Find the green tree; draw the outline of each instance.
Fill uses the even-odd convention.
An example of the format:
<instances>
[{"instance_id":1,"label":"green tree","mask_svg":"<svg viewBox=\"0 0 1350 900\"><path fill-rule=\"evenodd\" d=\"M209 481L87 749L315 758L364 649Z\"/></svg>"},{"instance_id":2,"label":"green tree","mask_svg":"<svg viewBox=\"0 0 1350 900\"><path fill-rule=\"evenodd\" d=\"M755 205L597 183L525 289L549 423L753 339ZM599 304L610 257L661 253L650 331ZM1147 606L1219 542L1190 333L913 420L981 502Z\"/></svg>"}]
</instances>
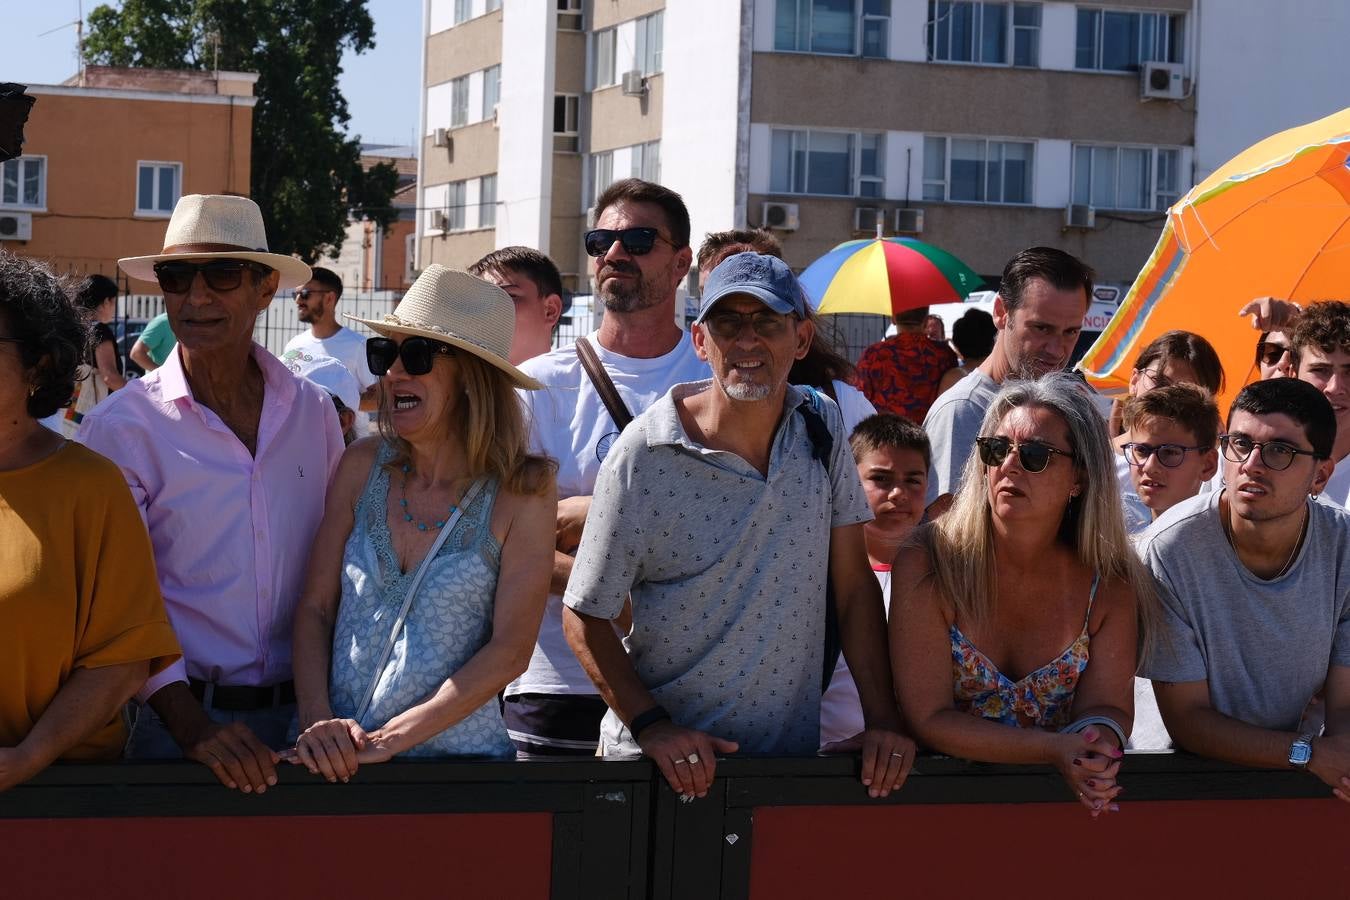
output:
<instances>
[{"instance_id":1,"label":"green tree","mask_svg":"<svg viewBox=\"0 0 1350 900\"><path fill-rule=\"evenodd\" d=\"M264 212L271 249L313 261L323 253L336 256L349 217L372 219L387 231L398 215L391 206L397 171L387 163L362 171L358 138L347 136L348 106L337 84L345 47L360 53L374 47L374 26L364 0L123 0L119 9L103 4L89 14L85 51L88 62L101 65L205 70L214 68L258 73L251 157L251 195Z\"/></svg>"}]
</instances>

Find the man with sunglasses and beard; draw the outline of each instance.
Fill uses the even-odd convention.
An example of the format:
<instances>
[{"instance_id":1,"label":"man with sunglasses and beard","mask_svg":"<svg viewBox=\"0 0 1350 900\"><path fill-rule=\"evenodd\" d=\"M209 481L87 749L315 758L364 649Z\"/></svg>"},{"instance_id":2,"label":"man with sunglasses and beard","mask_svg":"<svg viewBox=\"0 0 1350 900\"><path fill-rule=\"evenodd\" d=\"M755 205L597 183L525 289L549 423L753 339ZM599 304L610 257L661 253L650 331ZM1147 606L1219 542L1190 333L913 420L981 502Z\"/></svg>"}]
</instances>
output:
<instances>
[{"instance_id":1,"label":"man with sunglasses and beard","mask_svg":"<svg viewBox=\"0 0 1350 900\"><path fill-rule=\"evenodd\" d=\"M997 334L993 351L977 369L939 396L922 422L932 444L932 464L928 481L927 514L931 520L949 508L985 414L1005 380L1034 379L1067 366L1079 336L1083 318L1091 302L1095 272L1076 258L1056 248L1034 247L1017 253L1005 267L992 311Z\"/></svg>"},{"instance_id":2,"label":"man with sunglasses and beard","mask_svg":"<svg viewBox=\"0 0 1350 900\"><path fill-rule=\"evenodd\" d=\"M287 342L281 358L290 367L308 367L317 359L328 357L339 360L356 380L361 390L359 407L351 407L355 415L354 435L358 438L370 433L370 417L366 414L377 409L378 397L378 380L370 371L365 357L366 341L364 336L339 324L335 310L343 291L342 279L334 272L324 267L313 267L310 280L294 292L299 321L310 327Z\"/></svg>"},{"instance_id":3,"label":"man with sunglasses and beard","mask_svg":"<svg viewBox=\"0 0 1350 900\"><path fill-rule=\"evenodd\" d=\"M605 755L645 754L659 767L672 789L685 799L705 796L715 772L715 755L738 752L810 755L818 750L828 579L834 588L841 644L858 688L866 727L851 743L863 753L862 779L872 797L885 796L903 781L913 760L914 744L900 734L884 634L885 622L878 584L867 561L862 522L872 519L836 405L819 393L787 384L792 363L807 353L813 334L801 288L785 262L747 251L726 258L710 275L693 331L696 350L709 364L713 379L677 385L636 419L619 439L599 474L588 522L565 595L564 623L569 642L610 709L601 728L601 749ZM631 629L621 642L615 626L631 591Z\"/></svg>"},{"instance_id":4,"label":"man with sunglasses and beard","mask_svg":"<svg viewBox=\"0 0 1350 900\"><path fill-rule=\"evenodd\" d=\"M275 769L295 708L291 664L292 618L309 552L321 519L326 489L344 448L335 406L323 388L296 375L252 338L256 318L280 288L308 282L310 267L291 257L269 253L261 213L255 202L243 197L188 195L179 200L169 222L162 253L118 260L129 277L159 282L178 345L160 368L115 394L83 420L80 440L119 464L148 526L166 607L184 653L180 662L148 680L136 696L138 711L127 753L136 758L188 757L207 765L224 785L248 793L261 793L276 782Z\"/></svg>"},{"instance_id":5,"label":"man with sunglasses and beard","mask_svg":"<svg viewBox=\"0 0 1350 900\"><path fill-rule=\"evenodd\" d=\"M1162 606L1141 671L1152 680L1162 718L1175 743L1196 754L1253 767L1305 769L1320 778L1340 800L1350 801L1350 513L1313 500L1330 478L1337 422L1329 401L1314 387L1298 379L1280 378L1248 384L1233 402L1224 434L1219 436L1225 489L1189 499L1169 510L1147 531L1140 555L1156 579ZM1325 732L1303 725L1305 707L1322 690Z\"/></svg>"},{"instance_id":6,"label":"man with sunglasses and beard","mask_svg":"<svg viewBox=\"0 0 1350 900\"><path fill-rule=\"evenodd\" d=\"M707 366L696 354L689 336L676 323L676 289L690 270L691 260L689 213L679 195L662 186L637 179L624 179L606 188L595 204L595 228L585 235L585 249L594 260L595 292L605 311L599 328L577 343L525 361L520 368L543 384L545 390L522 392L529 415L532 449L558 460L558 505L554 573L540 633L528 670L504 690L505 720L519 752L531 755L594 755L606 706L566 642L562 628L562 600L600 466L624 428L627 417L641 413L677 383L707 378ZM597 372L590 374L582 362L583 342L594 354ZM609 410L616 400L624 409Z\"/></svg>"}]
</instances>

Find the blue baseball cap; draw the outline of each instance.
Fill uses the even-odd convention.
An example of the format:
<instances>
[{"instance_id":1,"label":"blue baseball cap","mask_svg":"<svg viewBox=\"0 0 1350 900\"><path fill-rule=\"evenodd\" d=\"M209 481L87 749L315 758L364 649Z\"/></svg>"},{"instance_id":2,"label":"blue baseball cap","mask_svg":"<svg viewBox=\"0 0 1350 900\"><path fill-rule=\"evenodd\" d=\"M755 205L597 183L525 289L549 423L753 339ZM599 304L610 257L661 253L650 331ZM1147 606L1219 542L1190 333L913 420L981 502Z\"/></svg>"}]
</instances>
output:
<instances>
[{"instance_id":1,"label":"blue baseball cap","mask_svg":"<svg viewBox=\"0 0 1350 900\"><path fill-rule=\"evenodd\" d=\"M744 294L759 300L775 312L782 314L795 314L802 317L807 316L805 295L796 277L783 261L775 257L748 251L728 256L710 273L702 296L695 324L700 324L718 301L730 295Z\"/></svg>"}]
</instances>

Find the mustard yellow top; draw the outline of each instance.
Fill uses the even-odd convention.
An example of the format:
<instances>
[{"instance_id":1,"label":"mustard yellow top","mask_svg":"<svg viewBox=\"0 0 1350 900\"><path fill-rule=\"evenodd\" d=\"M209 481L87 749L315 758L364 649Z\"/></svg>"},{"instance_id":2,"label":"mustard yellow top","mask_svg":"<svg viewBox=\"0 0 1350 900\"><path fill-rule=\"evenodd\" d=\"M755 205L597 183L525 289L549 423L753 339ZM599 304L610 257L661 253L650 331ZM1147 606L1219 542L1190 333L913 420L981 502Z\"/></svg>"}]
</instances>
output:
<instances>
[{"instance_id":1,"label":"mustard yellow top","mask_svg":"<svg viewBox=\"0 0 1350 900\"><path fill-rule=\"evenodd\" d=\"M73 670L148 660L150 674L164 669L181 655L168 619L158 584L149 536L119 468L114 463L77 443L68 443L47 458L19 470L0 472L0 746L14 747L28 734ZM118 758L127 737L120 709L109 710L107 723L62 756L68 759Z\"/></svg>"}]
</instances>

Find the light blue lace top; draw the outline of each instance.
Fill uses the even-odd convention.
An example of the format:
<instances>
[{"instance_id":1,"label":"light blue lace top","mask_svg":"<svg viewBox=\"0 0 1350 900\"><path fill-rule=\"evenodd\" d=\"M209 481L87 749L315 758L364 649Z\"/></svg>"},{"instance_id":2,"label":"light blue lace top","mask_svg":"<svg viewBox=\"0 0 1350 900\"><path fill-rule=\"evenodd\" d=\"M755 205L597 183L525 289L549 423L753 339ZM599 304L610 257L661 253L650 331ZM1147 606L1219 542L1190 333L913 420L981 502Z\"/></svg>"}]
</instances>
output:
<instances>
[{"instance_id":1,"label":"light blue lace top","mask_svg":"<svg viewBox=\"0 0 1350 900\"><path fill-rule=\"evenodd\" d=\"M471 502L430 565L382 673L369 708L359 722L364 729L374 729L430 696L488 642L491 632L501 548L491 532L490 522L498 485L490 480ZM334 633L330 685L332 708L337 717L354 717L418 566L403 573L392 545L387 520L390 480L385 464L393 457L392 447L382 445L355 511L355 523L344 550L340 605ZM406 757L467 756L511 757L514 753L495 697L461 721L401 755Z\"/></svg>"}]
</instances>

